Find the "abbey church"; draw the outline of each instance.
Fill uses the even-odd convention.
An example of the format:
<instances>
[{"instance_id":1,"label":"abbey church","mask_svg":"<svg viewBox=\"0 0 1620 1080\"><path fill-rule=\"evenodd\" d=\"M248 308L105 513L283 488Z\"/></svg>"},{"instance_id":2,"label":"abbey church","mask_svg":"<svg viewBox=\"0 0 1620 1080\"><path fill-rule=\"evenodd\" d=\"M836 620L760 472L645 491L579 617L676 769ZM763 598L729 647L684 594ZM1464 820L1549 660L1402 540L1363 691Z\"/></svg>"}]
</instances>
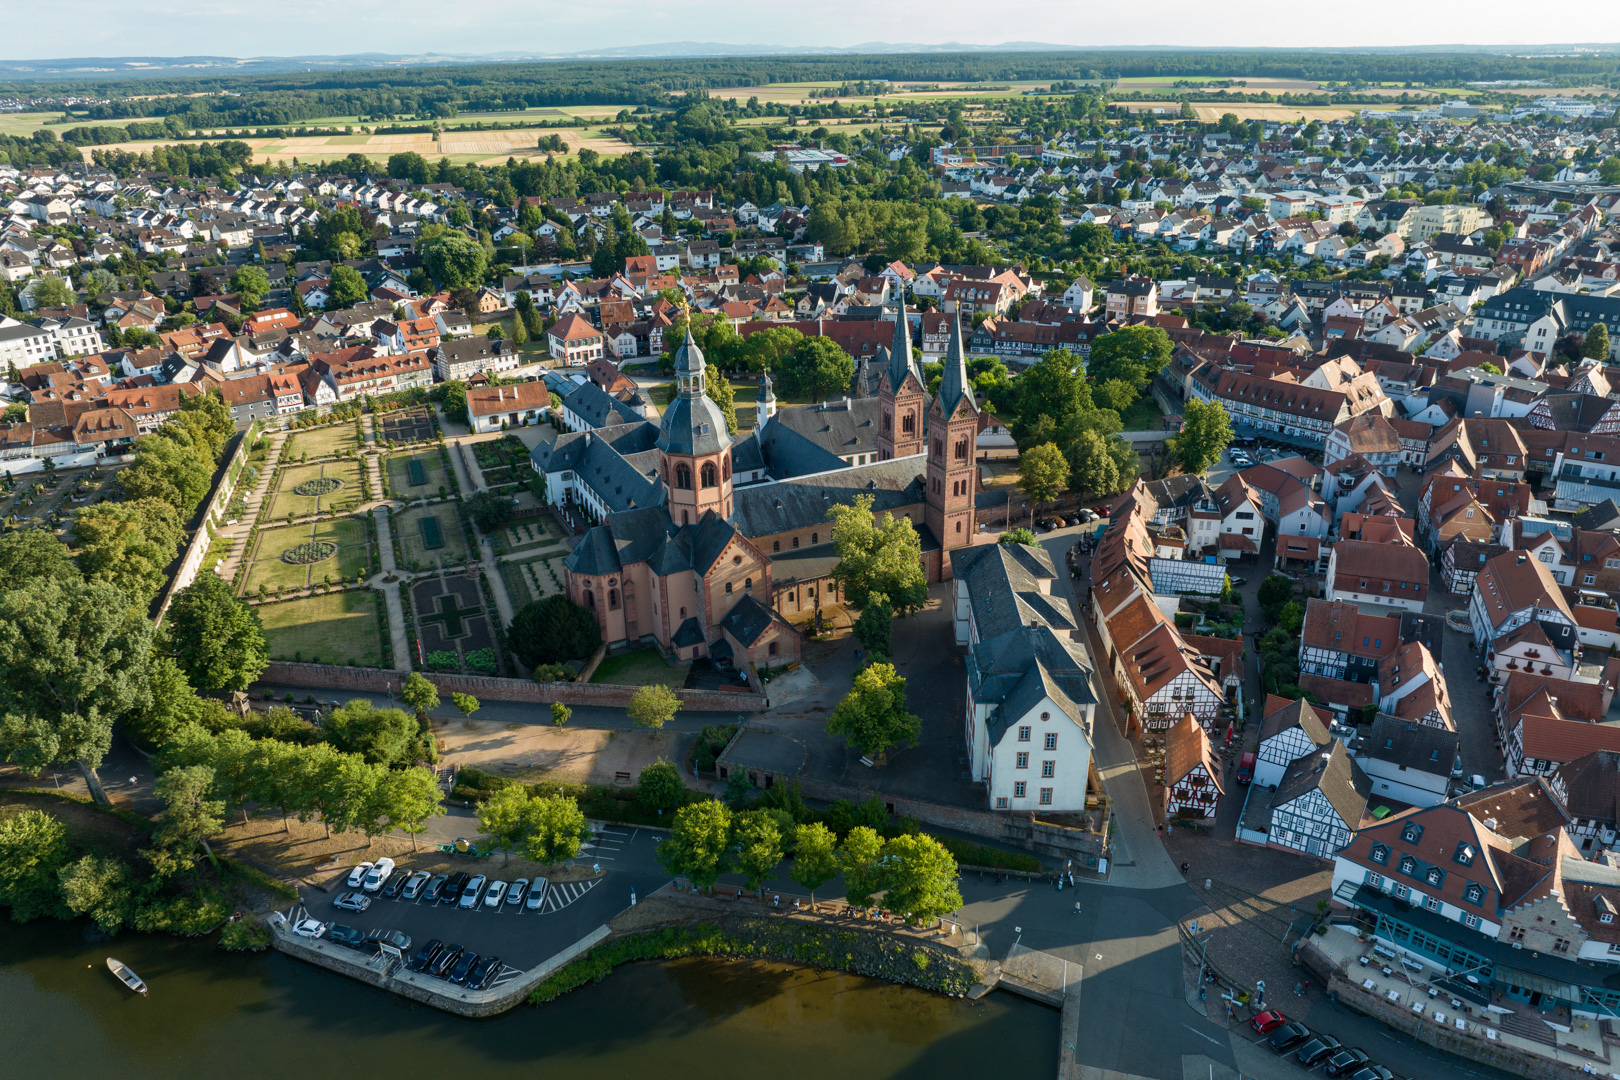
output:
<instances>
[{"instance_id":1,"label":"abbey church","mask_svg":"<svg viewBox=\"0 0 1620 1080\"><path fill-rule=\"evenodd\" d=\"M706 361L690 334L674 356L678 394L658 421L627 422L566 433L534 452L534 467L547 477L547 499L566 509L585 509L597 521L567 558L565 591L570 600L594 612L609 643L651 637L682 659L708 658L737 665L778 665L799 659L800 635L790 621L836 600L829 508L869 494L874 514L906 515L916 525L930 582L951 577L950 552L973 543L977 491L975 453L981 416L967 377L960 321L953 315L939 394L931 398L913 356L904 306L897 311L893 346L858 368L848 395L837 401L778 410L768 372L759 382L757 427L745 437L729 436L721 410L705 395Z\"/></svg>"}]
</instances>

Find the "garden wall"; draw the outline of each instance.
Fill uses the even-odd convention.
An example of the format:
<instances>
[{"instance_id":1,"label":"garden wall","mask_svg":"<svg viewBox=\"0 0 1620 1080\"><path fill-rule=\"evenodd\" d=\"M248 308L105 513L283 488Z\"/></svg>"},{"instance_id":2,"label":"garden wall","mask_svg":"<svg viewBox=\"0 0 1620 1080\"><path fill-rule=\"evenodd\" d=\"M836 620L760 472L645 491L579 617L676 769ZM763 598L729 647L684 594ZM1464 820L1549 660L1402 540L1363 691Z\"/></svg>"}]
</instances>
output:
<instances>
[{"instance_id":1,"label":"garden wall","mask_svg":"<svg viewBox=\"0 0 1620 1080\"><path fill-rule=\"evenodd\" d=\"M198 526L185 552L164 596L155 620L160 626L175 594L194 582L212 539L210 531L216 516L222 515L233 493L234 487L233 476L239 480L243 470L237 466L245 463L258 430L256 420L246 432L238 436L234 452L227 458L218 474Z\"/></svg>"},{"instance_id":2,"label":"garden wall","mask_svg":"<svg viewBox=\"0 0 1620 1080\"><path fill-rule=\"evenodd\" d=\"M443 694L468 693L484 701L507 701L543 704L560 701L570 705L625 707L640 686L568 682L542 683L496 677L423 672ZM405 677L402 673L387 670L277 661L269 664L258 680L262 684L369 693L398 693ZM675 691L684 709L702 712L747 713L764 709L764 699L755 693L679 689Z\"/></svg>"}]
</instances>

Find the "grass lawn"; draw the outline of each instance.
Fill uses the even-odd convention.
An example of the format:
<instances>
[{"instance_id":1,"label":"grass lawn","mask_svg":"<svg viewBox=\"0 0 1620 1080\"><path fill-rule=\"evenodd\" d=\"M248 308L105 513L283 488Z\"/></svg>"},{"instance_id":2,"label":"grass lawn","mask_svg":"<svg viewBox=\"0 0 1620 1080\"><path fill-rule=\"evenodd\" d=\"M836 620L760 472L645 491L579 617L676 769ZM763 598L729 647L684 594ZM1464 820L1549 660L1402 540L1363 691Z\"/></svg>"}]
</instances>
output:
<instances>
[{"instance_id":1,"label":"grass lawn","mask_svg":"<svg viewBox=\"0 0 1620 1080\"><path fill-rule=\"evenodd\" d=\"M1165 415L1151 397L1144 397L1139 399L1120 415L1124 431L1148 431L1161 430Z\"/></svg>"},{"instance_id":2,"label":"grass lawn","mask_svg":"<svg viewBox=\"0 0 1620 1080\"><path fill-rule=\"evenodd\" d=\"M255 607L264 626L270 654L273 658L313 660L318 657L320 662L346 664L353 660L359 666L379 666L382 654L382 642L375 594L368 590L354 590Z\"/></svg>"},{"instance_id":3,"label":"grass lawn","mask_svg":"<svg viewBox=\"0 0 1620 1080\"><path fill-rule=\"evenodd\" d=\"M322 513L341 513L357 507L362 500L360 463L354 460L340 460L281 469L269 517L284 520L289 513L299 517ZM304 482L324 478L338 478L342 483L336 490L324 495L299 495L294 489Z\"/></svg>"},{"instance_id":4,"label":"grass lawn","mask_svg":"<svg viewBox=\"0 0 1620 1080\"><path fill-rule=\"evenodd\" d=\"M559 527L550 519L541 517L515 522L498 530L492 537L500 554L531 549L539 550L562 546L563 535Z\"/></svg>"},{"instance_id":5,"label":"grass lawn","mask_svg":"<svg viewBox=\"0 0 1620 1080\"><path fill-rule=\"evenodd\" d=\"M416 452L391 455L385 459L389 489L393 498L403 500L438 497L442 488L448 493L448 482L443 463L437 447ZM410 464L413 460L420 464L425 483L412 485L410 473Z\"/></svg>"},{"instance_id":6,"label":"grass lawn","mask_svg":"<svg viewBox=\"0 0 1620 1080\"><path fill-rule=\"evenodd\" d=\"M592 678L591 682L621 685L643 685L664 684L678 689L683 685L688 665L670 666L657 649L647 648L615 656L606 656Z\"/></svg>"},{"instance_id":7,"label":"grass lawn","mask_svg":"<svg viewBox=\"0 0 1620 1080\"><path fill-rule=\"evenodd\" d=\"M368 537L364 521L358 518L346 518L314 524L265 529L258 534L258 545L243 590L252 595L262 585L270 589L296 589L312 582L320 583L328 575L350 578L367 570L369 562ZM338 549L332 558L310 565L292 565L281 558L282 553L299 544L311 541L330 541L338 544Z\"/></svg>"},{"instance_id":8,"label":"grass lawn","mask_svg":"<svg viewBox=\"0 0 1620 1080\"><path fill-rule=\"evenodd\" d=\"M467 559L467 549L455 504L438 504L433 506L412 508L394 516L392 524L398 533L405 566L409 568L419 564L422 568L431 567L437 559L442 564L462 563ZM421 521L429 517L436 518L444 546L430 550L424 547Z\"/></svg>"},{"instance_id":9,"label":"grass lawn","mask_svg":"<svg viewBox=\"0 0 1620 1080\"><path fill-rule=\"evenodd\" d=\"M359 445L353 422L343 422L327 426L295 433L283 451L281 462L288 463L296 460L306 453L311 460L354 451Z\"/></svg>"}]
</instances>

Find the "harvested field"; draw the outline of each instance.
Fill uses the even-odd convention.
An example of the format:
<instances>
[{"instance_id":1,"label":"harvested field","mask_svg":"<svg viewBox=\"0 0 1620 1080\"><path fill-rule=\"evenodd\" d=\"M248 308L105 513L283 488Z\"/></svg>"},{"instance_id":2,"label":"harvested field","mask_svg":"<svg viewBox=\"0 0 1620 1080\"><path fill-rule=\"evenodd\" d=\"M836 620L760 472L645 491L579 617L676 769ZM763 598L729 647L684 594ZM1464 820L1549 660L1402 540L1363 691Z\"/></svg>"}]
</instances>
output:
<instances>
[{"instance_id":1,"label":"harvested field","mask_svg":"<svg viewBox=\"0 0 1620 1080\"><path fill-rule=\"evenodd\" d=\"M340 159L353 152L376 158L413 150L432 160L444 157L459 158L484 164L503 164L508 156L540 158L548 155L537 148L539 138L557 134L574 153L585 147L605 155L623 155L635 148L593 129L533 129L498 131L458 131L450 128L437 143L431 133L380 135L358 134L354 135L252 138L245 140L254 150L255 160L288 161L296 157L300 162ZM115 149L139 153L175 140L151 140L81 148L87 162L94 149Z\"/></svg>"}]
</instances>

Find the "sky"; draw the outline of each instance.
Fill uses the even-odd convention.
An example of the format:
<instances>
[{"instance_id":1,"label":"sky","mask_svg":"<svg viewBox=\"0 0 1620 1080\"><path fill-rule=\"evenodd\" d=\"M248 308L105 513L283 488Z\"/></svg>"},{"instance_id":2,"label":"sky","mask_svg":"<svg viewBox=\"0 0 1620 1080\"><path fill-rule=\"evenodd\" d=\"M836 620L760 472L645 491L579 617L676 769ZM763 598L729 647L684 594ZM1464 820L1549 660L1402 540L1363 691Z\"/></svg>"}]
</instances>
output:
<instances>
[{"instance_id":1,"label":"sky","mask_svg":"<svg viewBox=\"0 0 1620 1080\"><path fill-rule=\"evenodd\" d=\"M990 6L979 0L822 0L816 4L730 0L281 0L255 5L232 0L0 0L0 58L11 60L85 56L270 55L328 55L364 52L477 54L508 50L560 53L670 41L849 46L869 42L994 44L1011 40L1073 45L1253 46L1483 44L1544 44L1571 41L1620 42L1620 0L1564 0L1549 19L1524 0L1366 0L1347 6L1322 0L1221 0L1156 0L1143 4L1093 3L1082 0L1026 0L1022 5Z\"/></svg>"}]
</instances>

